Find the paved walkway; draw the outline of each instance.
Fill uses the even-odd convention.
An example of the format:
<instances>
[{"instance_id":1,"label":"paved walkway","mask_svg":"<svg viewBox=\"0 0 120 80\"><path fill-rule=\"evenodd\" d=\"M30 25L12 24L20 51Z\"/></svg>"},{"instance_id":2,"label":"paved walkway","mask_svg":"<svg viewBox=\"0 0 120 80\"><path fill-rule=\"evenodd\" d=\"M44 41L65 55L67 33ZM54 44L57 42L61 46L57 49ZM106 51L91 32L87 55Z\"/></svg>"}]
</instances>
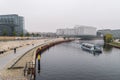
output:
<instances>
[{"instance_id":1,"label":"paved walkway","mask_svg":"<svg viewBox=\"0 0 120 80\"><path fill-rule=\"evenodd\" d=\"M7 64L8 64L13 60L18 57L22 55L29 50L39 45L44 43L44 40L39 43L33 45L35 46L32 45L29 45L24 48L17 49L15 54L14 51L10 51L12 52L6 56L0 58L0 70L4 69ZM2 80L1 78L0 80Z\"/></svg>"}]
</instances>

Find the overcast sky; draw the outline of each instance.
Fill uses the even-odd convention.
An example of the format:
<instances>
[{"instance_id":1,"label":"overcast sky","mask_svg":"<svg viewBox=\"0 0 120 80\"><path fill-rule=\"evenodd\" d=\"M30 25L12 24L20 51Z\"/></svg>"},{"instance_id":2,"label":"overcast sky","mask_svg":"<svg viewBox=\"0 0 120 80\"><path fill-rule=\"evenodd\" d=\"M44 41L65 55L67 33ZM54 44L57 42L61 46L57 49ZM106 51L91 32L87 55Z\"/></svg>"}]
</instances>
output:
<instances>
[{"instance_id":1,"label":"overcast sky","mask_svg":"<svg viewBox=\"0 0 120 80\"><path fill-rule=\"evenodd\" d=\"M0 0L0 14L17 14L25 17L25 27L28 31L33 32L54 32L59 28L71 28L75 26L76 25L80 25L93 26L97 28L98 29L120 29L120 0Z\"/></svg>"}]
</instances>

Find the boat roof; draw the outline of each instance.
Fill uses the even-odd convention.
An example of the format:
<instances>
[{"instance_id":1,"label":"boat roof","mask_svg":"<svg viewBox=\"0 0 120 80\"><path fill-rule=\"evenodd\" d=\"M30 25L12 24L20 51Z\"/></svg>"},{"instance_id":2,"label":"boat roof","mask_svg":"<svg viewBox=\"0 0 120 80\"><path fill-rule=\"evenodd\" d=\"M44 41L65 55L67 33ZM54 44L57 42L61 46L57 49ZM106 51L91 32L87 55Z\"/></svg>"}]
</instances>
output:
<instances>
[{"instance_id":1,"label":"boat roof","mask_svg":"<svg viewBox=\"0 0 120 80\"><path fill-rule=\"evenodd\" d=\"M83 45L90 46L96 46L94 44L88 43L82 43Z\"/></svg>"}]
</instances>

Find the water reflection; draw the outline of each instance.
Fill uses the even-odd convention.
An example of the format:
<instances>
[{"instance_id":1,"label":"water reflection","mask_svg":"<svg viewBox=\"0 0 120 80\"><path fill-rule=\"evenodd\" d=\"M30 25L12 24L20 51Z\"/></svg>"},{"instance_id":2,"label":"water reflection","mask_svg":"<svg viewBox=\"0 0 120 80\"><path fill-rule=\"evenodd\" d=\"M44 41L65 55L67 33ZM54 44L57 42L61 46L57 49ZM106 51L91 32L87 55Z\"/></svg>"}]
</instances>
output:
<instances>
[{"instance_id":1,"label":"water reflection","mask_svg":"<svg viewBox=\"0 0 120 80\"><path fill-rule=\"evenodd\" d=\"M111 52L113 47L109 45L105 44L103 46L103 50L107 52Z\"/></svg>"},{"instance_id":2,"label":"water reflection","mask_svg":"<svg viewBox=\"0 0 120 80\"><path fill-rule=\"evenodd\" d=\"M95 52L91 53L95 56L98 56L103 53Z\"/></svg>"},{"instance_id":3,"label":"water reflection","mask_svg":"<svg viewBox=\"0 0 120 80\"><path fill-rule=\"evenodd\" d=\"M41 69L39 68L41 68L40 65L40 61L41 55L39 52L37 55L37 60L38 66L37 64L38 69L37 70L39 74Z\"/></svg>"},{"instance_id":4,"label":"water reflection","mask_svg":"<svg viewBox=\"0 0 120 80\"><path fill-rule=\"evenodd\" d=\"M98 56L103 53L101 52L93 52L81 49L83 50L83 51L93 55L94 56Z\"/></svg>"},{"instance_id":5,"label":"water reflection","mask_svg":"<svg viewBox=\"0 0 120 80\"><path fill-rule=\"evenodd\" d=\"M38 60L38 73L40 73L40 60Z\"/></svg>"}]
</instances>

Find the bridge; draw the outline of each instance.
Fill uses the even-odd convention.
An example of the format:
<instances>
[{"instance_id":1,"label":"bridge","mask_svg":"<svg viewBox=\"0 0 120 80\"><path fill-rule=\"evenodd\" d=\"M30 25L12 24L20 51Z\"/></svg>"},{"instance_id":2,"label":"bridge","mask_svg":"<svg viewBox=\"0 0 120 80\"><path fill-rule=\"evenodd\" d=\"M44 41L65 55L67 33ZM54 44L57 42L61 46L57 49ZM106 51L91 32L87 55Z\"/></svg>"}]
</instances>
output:
<instances>
[{"instance_id":1,"label":"bridge","mask_svg":"<svg viewBox=\"0 0 120 80\"><path fill-rule=\"evenodd\" d=\"M98 38L97 36L93 35L60 35L61 37L66 38L75 38L87 40L90 40Z\"/></svg>"}]
</instances>

